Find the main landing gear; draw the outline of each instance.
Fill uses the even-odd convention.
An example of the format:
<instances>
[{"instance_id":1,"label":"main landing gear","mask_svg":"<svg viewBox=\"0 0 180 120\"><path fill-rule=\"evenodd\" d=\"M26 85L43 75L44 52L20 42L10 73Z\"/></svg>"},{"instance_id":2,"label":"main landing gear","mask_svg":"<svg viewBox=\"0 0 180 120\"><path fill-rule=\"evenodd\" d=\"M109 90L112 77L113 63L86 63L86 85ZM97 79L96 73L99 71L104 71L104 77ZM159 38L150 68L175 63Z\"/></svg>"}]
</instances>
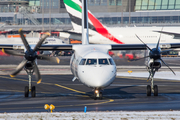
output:
<instances>
[{"instance_id":1,"label":"main landing gear","mask_svg":"<svg viewBox=\"0 0 180 120\"><path fill-rule=\"evenodd\" d=\"M94 92L94 99L95 101L98 97L101 101L103 96L101 91L100 93L100 90L96 89L95 89Z\"/></svg>"},{"instance_id":2,"label":"main landing gear","mask_svg":"<svg viewBox=\"0 0 180 120\"><path fill-rule=\"evenodd\" d=\"M25 69L28 75L29 79L29 86L25 86L25 94L24 92L25 97L28 97L29 96L29 92L31 92L31 97L36 97L36 87L34 86L32 86L32 84L31 80L34 70L31 70Z\"/></svg>"},{"instance_id":3,"label":"main landing gear","mask_svg":"<svg viewBox=\"0 0 180 120\"><path fill-rule=\"evenodd\" d=\"M154 85L154 79L153 78L156 71L156 69L151 69L149 73L150 73L149 77L147 81L151 80L151 86L149 85L147 85L147 89L146 92L147 96L151 96L151 90L154 94L154 96L158 96L158 86L156 85Z\"/></svg>"}]
</instances>

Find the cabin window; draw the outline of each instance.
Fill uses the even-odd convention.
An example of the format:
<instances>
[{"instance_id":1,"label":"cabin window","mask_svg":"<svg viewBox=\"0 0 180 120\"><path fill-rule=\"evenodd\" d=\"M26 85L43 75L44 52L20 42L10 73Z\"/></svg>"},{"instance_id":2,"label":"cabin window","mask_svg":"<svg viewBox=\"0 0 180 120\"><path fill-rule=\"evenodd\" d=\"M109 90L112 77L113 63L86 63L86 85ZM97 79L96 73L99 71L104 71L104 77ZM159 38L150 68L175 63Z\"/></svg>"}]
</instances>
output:
<instances>
[{"instance_id":1,"label":"cabin window","mask_svg":"<svg viewBox=\"0 0 180 120\"><path fill-rule=\"evenodd\" d=\"M112 58L110 58L109 61L111 65L115 65L115 64Z\"/></svg>"},{"instance_id":2,"label":"cabin window","mask_svg":"<svg viewBox=\"0 0 180 120\"><path fill-rule=\"evenodd\" d=\"M100 59L98 60L99 64L100 65L109 65L108 60L106 59Z\"/></svg>"},{"instance_id":3,"label":"cabin window","mask_svg":"<svg viewBox=\"0 0 180 120\"><path fill-rule=\"evenodd\" d=\"M80 63L78 64L80 65L84 65L86 60L87 59L82 59Z\"/></svg>"},{"instance_id":4,"label":"cabin window","mask_svg":"<svg viewBox=\"0 0 180 120\"><path fill-rule=\"evenodd\" d=\"M86 65L97 65L97 59L87 59Z\"/></svg>"}]
</instances>

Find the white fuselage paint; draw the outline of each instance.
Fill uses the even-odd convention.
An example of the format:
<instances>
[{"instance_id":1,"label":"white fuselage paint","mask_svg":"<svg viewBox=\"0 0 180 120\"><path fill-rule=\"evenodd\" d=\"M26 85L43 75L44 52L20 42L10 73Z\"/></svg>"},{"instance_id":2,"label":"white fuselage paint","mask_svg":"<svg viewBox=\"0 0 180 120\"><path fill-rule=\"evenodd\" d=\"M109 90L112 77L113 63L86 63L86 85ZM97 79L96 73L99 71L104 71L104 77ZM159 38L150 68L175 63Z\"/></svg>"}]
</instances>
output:
<instances>
[{"instance_id":1,"label":"white fuselage paint","mask_svg":"<svg viewBox=\"0 0 180 120\"><path fill-rule=\"evenodd\" d=\"M116 76L116 66L115 64L103 65L99 64L98 60L101 59L109 59L113 60L108 54L108 50L112 48L111 47L110 45L77 45L73 46L74 53L72 56L70 63L71 70L74 76L81 82L85 85L91 88L100 89L101 89L110 85L114 80ZM93 65L86 65L86 62L84 65L80 65L80 63L82 59L85 59L87 63L88 58L89 59L97 59L97 64Z\"/></svg>"},{"instance_id":2,"label":"white fuselage paint","mask_svg":"<svg viewBox=\"0 0 180 120\"><path fill-rule=\"evenodd\" d=\"M110 33L117 39L125 44L142 44L142 42L134 35L137 34L145 43L150 44L156 44L159 38L160 34L160 33L153 31L161 31L162 27L109 27L111 28L107 27L106 28L109 32ZM116 44L118 43L114 42L98 33L98 32L93 31L89 29L89 35L90 33L89 39L89 43L96 44ZM176 38L176 40L173 35L161 34L161 38L160 43L176 43L180 42L180 38ZM180 34L179 29L179 27L163 27L163 31L169 32L176 33ZM67 33L61 33L61 37L71 38L72 36L72 39L79 39L79 37L77 36L71 35ZM75 31L73 32L81 33L81 31Z\"/></svg>"},{"instance_id":3,"label":"white fuselage paint","mask_svg":"<svg viewBox=\"0 0 180 120\"><path fill-rule=\"evenodd\" d=\"M22 44L22 42L21 38L0 38L0 43L3 44ZM50 45L55 44L64 44L63 40L60 39L55 37L50 37L46 38L46 40L44 42L44 44L52 44ZM37 44L40 39L41 38L28 37L26 38L28 42L30 45L33 44Z\"/></svg>"}]
</instances>

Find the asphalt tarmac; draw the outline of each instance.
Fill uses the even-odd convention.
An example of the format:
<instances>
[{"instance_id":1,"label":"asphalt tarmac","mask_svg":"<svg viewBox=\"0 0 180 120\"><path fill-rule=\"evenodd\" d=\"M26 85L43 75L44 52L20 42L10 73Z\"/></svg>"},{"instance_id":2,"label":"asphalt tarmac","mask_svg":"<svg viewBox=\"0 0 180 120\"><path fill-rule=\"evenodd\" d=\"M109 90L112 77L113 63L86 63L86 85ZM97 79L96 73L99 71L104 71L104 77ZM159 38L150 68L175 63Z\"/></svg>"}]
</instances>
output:
<instances>
[{"instance_id":1,"label":"asphalt tarmac","mask_svg":"<svg viewBox=\"0 0 180 120\"><path fill-rule=\"evenodd\" d=\"M9 112L45 112L44 107L45 104L52 104L56 107L54 111L58 112L61 111L83 111L85 106L87 106L87 111L119 111L123 110L128 111L134 111L169 110L180 110L180 81L170 80L163 80L155 79L155 82L158 86L159 92L159 96L154 96L146 97L146 86L150 84L150 80L148 83L145 78L139 78L117 77L115 80L110 86L103 90L103 100L93 100L93 93L92 89L85 86L78 81L72 82L73 75L46 75L46 73L43 73L42 78L42 83L37 85L35 79L33 75L33 85L35 85L37 93L35 98L32 98L30 94L28 98L24 98L24 87L28 85L28 75L19 75L14 78L12 78L7 75L0 75L0 113ZM9 56L5 57L0 55L0 65L8 65L8 67L15 66L20 63L23 58L19 57ZM144 60L136 61L132 62L125 59L121 59L115 56L114 60L118 66L132 66L130 65L139 66L144 66ZM180 64L179 58L163 58L166 63L171 66L179 66ZM69 56L65 57L59 57L61 61L60 65L69 65L70 57ZM43 61L38 61L38 65L52 65L57 66L57 64ZM15 67L13 69L9 68L0 70L5 73L9 71L13 71ZM68 67L67 71L64 69L57 69L66 72L70 69Z\"/></svg>"},{"instance_id":2,"label":"asphalt tarmac","mask_svg":"<svg viewBox=\"0 0 180 120\"><path fill-rule=\"evenodd\" d=\"M146 78L137 78L117 77L114 82L110 86L103 90L103 100L93 100L93 93L92 89L85 86L78 81L72 82L73 75L42 75L42 79L43 79L42 83L37 85L36 81L32 81L34 86L35 84L37 93L35 98L32 98L30 94L28 98L24 98L24 88L28 83L28 79L27 75L19 75L15 78L11 78L8 76L0 75L0 113L9 112L44 112L48 111L44 109L44 104L52 104L56 106L54 111L58 112L62 112L68 111L66 112L75 111L83 111L85 106L87 106L87 111L122 111L120 110L130 111L169 110L180 110L180 81L170 80L163 80L155 79L155 84L157 84L159 88L159 96L153 96L146 97L146 85L151 83L146 81ZM35 80L34 76L32 80Z\"/></svg>"}]
</instances>

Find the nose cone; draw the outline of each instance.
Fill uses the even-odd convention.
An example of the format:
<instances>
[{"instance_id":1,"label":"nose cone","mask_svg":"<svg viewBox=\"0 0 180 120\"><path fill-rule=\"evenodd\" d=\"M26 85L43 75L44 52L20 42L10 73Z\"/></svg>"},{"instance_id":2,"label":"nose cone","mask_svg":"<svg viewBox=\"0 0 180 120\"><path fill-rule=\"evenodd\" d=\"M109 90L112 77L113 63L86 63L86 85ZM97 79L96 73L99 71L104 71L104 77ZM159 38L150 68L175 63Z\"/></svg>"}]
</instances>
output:
<instances>
[{"instance_id":1,"label":"nose cone","mask_svg":"<svg viewBox=\"0 0 180 120\"><path fill-rule=\"evenodd\" d=\"M78 73L80 81L89 87L96 88L103 88L108 86L114 81L116 74L116 67L112 65L102 66L96 65L98 66L80 66L78 70Z\"/></svg>"}]
</instances>

